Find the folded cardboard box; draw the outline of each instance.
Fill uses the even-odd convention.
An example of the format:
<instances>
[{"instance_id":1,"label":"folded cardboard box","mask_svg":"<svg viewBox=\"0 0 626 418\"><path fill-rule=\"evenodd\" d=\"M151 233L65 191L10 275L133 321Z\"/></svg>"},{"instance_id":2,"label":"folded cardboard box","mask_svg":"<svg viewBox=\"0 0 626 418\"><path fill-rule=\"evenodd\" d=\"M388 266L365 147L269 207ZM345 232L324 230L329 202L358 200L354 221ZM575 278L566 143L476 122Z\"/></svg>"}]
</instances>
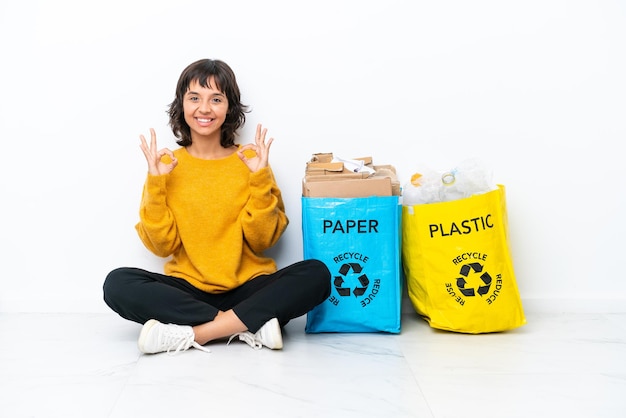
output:
<instances>
[{"instance_id":1,"label":"folded cardboard box","mask_svg":"<svg viewBox=\"0 0 626 418\"><path fill-rule=\"evenodd\" d=\"M302 196L307 197L331 197L350 198L359 197L400 195L400 184L397 178L395 168L391 165L373 165L372 157L364 157L353 159L360 162L366 169L362 171L354 171L343 163L334 158L332 153L318 153L313 156L306 166L304 178L302 184Z\"/></svg>"},{"instance_id":2,"label":"folded cardboard box","mask_svg":"<svg viewBox=\"0 0 626 418\"><path fill-rule=\"evenodd\" d=\"M332 163L335 159L333 153L315 153L312 157L309 163ZM362 157L354 158L354 160L359 160L363 161L367 165L372 165L372 156Z\"/></svg>"}]
</instances>

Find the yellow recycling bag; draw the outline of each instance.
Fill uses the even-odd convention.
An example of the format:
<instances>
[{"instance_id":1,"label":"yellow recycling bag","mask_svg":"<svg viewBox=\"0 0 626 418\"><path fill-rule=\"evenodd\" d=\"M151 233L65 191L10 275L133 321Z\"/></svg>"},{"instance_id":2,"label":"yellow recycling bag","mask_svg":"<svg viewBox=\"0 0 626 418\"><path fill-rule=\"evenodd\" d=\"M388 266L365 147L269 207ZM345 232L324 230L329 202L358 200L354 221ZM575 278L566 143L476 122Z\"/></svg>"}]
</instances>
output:
<instances>
[{"instance_id":1,"label":"yellow recycling bag","mask_svg":"<svg viewBox=\"0 0 626 418\"><path fill-rule=\"evenodd\" d=\"M526 322L512 264L508 236L508 228L504 186L498 185L499 189L467 198L445 202L403 206L402 221L402 261L409 297L416 311L434 328L451 331L474 334L509 330L524 325Z\"/></svg>"}]
</instances>

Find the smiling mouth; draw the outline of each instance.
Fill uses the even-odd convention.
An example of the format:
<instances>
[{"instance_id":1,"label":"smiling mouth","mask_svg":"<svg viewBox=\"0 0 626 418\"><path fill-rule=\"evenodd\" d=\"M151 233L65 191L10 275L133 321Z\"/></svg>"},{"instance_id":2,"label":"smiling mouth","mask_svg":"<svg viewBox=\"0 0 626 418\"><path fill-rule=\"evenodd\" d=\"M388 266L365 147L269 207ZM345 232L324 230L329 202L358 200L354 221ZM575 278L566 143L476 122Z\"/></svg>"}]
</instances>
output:
<instances>
[{"instance_id":1,"label":"smiling mouth","mask_svg":"<svg viewBox=\"0 0 626 418\"><path fill-rule=\"evenodd\" d=\"M209 123L213 121L215 119L209 118L196 118L196 120L200 123Z\"/></svg>"}]
</instances>

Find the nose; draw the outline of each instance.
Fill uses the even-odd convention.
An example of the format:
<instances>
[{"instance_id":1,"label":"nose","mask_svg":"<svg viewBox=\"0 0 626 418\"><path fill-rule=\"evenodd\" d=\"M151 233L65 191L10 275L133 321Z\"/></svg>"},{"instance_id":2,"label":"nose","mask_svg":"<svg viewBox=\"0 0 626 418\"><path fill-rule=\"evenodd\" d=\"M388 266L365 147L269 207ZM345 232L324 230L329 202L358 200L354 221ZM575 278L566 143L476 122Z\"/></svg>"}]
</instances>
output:
<instances>
[{"instance_id":1,"label":"nose","mask_svg":"<svg viewBox=\"0 0 626 418\"><path fill-rule=\"evenodd\" d=\"M204 113L208 113L212 110L211 105L209 101L203 101L200 103L199 110L200 112Z\"/></svg>"}]
</instances>

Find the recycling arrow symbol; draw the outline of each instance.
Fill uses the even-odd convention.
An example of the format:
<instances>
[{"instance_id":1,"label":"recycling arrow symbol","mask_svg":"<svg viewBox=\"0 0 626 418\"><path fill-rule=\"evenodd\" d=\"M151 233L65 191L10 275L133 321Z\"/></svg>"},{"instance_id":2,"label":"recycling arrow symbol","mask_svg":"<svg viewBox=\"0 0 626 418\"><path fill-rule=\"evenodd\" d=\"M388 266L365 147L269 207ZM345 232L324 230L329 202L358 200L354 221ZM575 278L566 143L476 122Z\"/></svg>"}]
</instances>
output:
<instances>
[{"instance_id":1,"label":"recycling arrow symbol","mask_svg":"<svg viewBox=\"0 0 626 418\"><path fill-rule=\"evenodd\" d=\"M362 266L357 263L345 263L340 267L338 276L334 276L334 286L340 296L350 296L351 292L356 297L361 296L365 293L369 284L369 280L366 274L361 274L362 270ZM359 284L352 289L345 286L350 284L346 283L346 279L352 270L352 274L359 275L357 278Z\"/></svg>"},{"instance_id":2,"label":"recycling arrow symbol","mask_svg":"<svg viewBox=\"0 0 626 418\"><path fill-rule=\"evenodd\" d=\"M483 272L483 266L478 263L471 263L461 266L460 273L461 277L457 278L457 286L460 292L467 297L474 296L476 293L482 296L488 293L492 282L492 279L488 272ZM472 287L466 287L468 283L467 279L470 274L479 275L480 278L483 284L478 286L476 289Z\"/></svg>"}]
</instances>

